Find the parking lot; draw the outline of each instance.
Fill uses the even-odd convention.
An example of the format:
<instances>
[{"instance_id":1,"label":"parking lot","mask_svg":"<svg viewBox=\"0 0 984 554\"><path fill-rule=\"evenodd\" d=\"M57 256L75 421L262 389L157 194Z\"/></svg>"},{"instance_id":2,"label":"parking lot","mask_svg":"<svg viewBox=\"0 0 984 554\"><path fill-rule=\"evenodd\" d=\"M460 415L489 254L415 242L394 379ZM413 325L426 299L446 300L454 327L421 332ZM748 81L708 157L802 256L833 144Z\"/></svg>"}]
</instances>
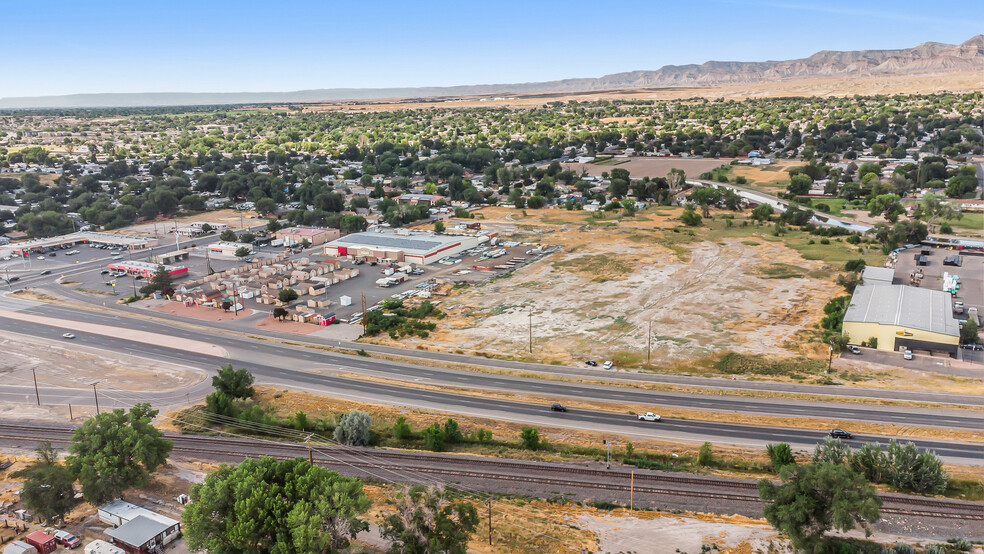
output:
<instances>
[{"instance_id":1,"label":"parking lot","mask_svg":"<svg viewBox=\"0 0 984 554\"><path fill-rule=\"evenodd\" d=\"M924 275L920 287L936 290L942 290L944 272L958 275L960 279L960 289L955 301L963 301L965 308L964 314L954 316L962 320L967 320L967 308L977 307L979 316L984 314L984 256L972 255L961 255L962 266L943 265L944 257L958 255L957 251L940 248L928 248L928 265L918 267L914 258L922 249L918 247L900 252L895 270L895 278L899 283L908 284L910 273L914 271L920 272Z\"/></svg>"},{"instance_id":2,"label":"parking lot","mask_svg":"<svg viewBox=\"0 0 984 554\"><path fill-rule=\"evenodd\" d=\"M126 252L117 253L106 249L91 248L84 244L78 244L65 249L55 249L45 253L33 253L26 260L18 256L9 255L10 259L0 259L0 269L4 277L9 276L27 277L39 275L42 271L49 271L54 275L72 268L77 265L98 260L105 260L106 264L111 261L114 254L121 255L128 260L130 254ZM71 252L78 252L76 255Z\"/></svg>"}]
</instances>

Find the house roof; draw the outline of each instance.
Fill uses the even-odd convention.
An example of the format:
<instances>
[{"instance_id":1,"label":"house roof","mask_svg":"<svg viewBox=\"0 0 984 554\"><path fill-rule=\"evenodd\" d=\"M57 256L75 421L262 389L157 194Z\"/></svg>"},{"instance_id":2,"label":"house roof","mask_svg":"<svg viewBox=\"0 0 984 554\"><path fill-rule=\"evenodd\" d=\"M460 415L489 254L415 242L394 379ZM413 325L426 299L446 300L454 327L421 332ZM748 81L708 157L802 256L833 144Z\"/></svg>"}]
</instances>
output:
<instances>
[{"instance_id":1,"label":"house roof","mask_svg":"<svg viewBox=\"0 0 984 554\"><path fill-rule=\"evenodd\" d=\"M894 277L894 268L882 267L866 266L863 271L862 276L864 282L869 284L882 283L892 284Z\"/></svg>"},{"instance_id":2,"label":"house roof","mask_svg":"<svg viewBox=\"0 0 984 554\"><path fill-rule=\"evenodd\" d=\"M34 531L26 536L27 539L38 543L44 543L56 540L54 537L45 533L41 531Z\"/></svg>"},{"instance_id":3,"label":"house roof","mask_svg":"<svg viewBox=\"0 0 984 554\"><path fill-rule=\"evenodd\" d=\"M106 534L115 540L124 543L133 547L140 547L172 526L160 521L156 521L147 517L140 515L117 528L107 530Z\"/></svg>"},{"instance_id":4,"label":"house roof","mask_svg":"<svg viewBox=\"0 0 984 554\"><path fill-rule=\"evenodd\" d=\"M20 554L32 552L37 553L37 549L33 546L23 541L14 541L4 547L3 554Z\"/></svg>"},{"instance_id":5,"label":"house roof","mask_svg":"<svg viewBox=\"0 0 984 554\"><path fill-rule=\"evenodd\" d=\"M959 325L952 312L952 303L950 295L942 291L902 285L876 285L867 284L856 287L843 322L872 323L904 327L959 337Z\"/></svg>"}]
</instances>

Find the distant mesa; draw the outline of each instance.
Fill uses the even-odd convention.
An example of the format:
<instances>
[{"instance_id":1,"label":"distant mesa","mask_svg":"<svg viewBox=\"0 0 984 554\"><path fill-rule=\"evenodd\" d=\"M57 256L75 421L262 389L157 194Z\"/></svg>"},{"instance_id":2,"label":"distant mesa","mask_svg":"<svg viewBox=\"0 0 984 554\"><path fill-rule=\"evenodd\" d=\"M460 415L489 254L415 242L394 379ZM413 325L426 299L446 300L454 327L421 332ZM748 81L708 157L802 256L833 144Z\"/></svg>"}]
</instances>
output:
<instances>
[{"instance_id":1,"label":"distant mesa","mask_svg":"<svg viewBox=\"0 0 984 554\"><path fill-rule=\"evenodd\" d=\"M408 88L351 88L317 89L285 92L235 93L131 93L81 94L54 96L0 98L1 109L162 106L277 103L294 103L393 98L421 98L549 93L566 93L629 89L729 85L817 78L852 78L940 74L984 70L984 35L978 35L958 45L927 42L913 48L892 50L822 51L803 59L756 62L709 61L699 65L668 65L654 71L635 71L611 74L596 78L579 78L545 82Z\"/></svg>"}]
</instances>

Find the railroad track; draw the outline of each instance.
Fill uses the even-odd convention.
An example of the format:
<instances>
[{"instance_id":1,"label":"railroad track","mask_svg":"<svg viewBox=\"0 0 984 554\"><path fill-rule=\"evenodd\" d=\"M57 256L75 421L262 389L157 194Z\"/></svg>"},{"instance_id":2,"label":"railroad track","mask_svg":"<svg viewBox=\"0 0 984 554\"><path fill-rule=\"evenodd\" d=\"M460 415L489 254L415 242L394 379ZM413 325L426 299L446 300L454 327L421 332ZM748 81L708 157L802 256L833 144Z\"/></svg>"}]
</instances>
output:
<instances>
[{"instance_id":1,"label":"railroad track","mask_svg":"<svg viewBox=\"0 0 984 554\"><path fill-rule=\"evenodd\" d=\"M634 492L643 495L660 495L745 503L760 505L756 482L694 475L678 475L642 470L635 472L622 468L604 470L553 463L545 463L372 449L361 449L334 445L316 444L315 461L325 464L344 465L359 469L371 475L374 470L404 476L410 473L449 476L458 479L463 478L547 485L560 488L605 490L622 493ZM165 433L167 439L174 441L174 454L194 455L209 459L242 458L262 455L282 459L307 457L307 446L303 444L227 437ZM984 521L984 504L892 494L880 494L883 501L882 513L910 516ZM48 440L68 444L73 428L62 426L42 426L0 423L0 439L33 441ZM724 488L730 492L714 492L714 488ZM634 485L629 483L634 472Z\"/></svg>"}]
</instances>

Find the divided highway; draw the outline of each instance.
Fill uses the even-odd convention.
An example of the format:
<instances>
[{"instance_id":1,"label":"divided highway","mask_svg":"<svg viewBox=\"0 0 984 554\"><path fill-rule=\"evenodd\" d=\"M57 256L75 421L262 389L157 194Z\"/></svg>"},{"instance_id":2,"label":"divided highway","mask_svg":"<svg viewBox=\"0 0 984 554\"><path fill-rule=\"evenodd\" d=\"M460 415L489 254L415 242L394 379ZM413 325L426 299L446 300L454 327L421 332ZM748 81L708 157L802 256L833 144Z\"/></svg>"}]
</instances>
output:
<instances>
[{"instance_id":1,"label":"divided highway","mask_svg":"<svg viewBox=\"0 0 984 554\"><path fill-rule=\"evenodd\" d=\"M806 417L851 419L880 422L892 421L930 424L933 417L946 417L946 427L978 430L984 427L984 413L971 411L961 412L843 404L794 402L783 400L669 393L612 387L592 387L571 383L504 377L480 373L450 371L286 346L232 336L214 335L213 342L229 350L230 358L201 354L184 350L73 330L82 345L179 363L211 371L228 362L251 370L258 382L363 401L443 411L535 425L588 430L648 438L691 442L701 441L758 447L770 442L788 442L796 448L809 449L824 436L818 431L687 420L664 419L662 423L639 422L632 415L586 410L556 413L543 406L336 377L332 371L369 372L412 380L439 381L453 385L537 393L557 398L592 398L622 404L643 403L658 411L660 406L678 406L709 410L798 415ZM100 395L101 405L147 401L160 407L202 398L210 389L207 380L188 390L165 392L136 392L103 390ZM936 440L914 440L921 447L931 449L951 461L981 464L984 445ZM65 328L0 318L0 329L58 340ZM45 388L41 390L42 403L92 404L92 392L86 389ZM0 401L33 400L33 385L22 378L18 385L0 384ZM190 332L186 329L171 328L173 336ZM888 437L872 437L868 439L886 442Z\"/></svg>"}]
</instances>

